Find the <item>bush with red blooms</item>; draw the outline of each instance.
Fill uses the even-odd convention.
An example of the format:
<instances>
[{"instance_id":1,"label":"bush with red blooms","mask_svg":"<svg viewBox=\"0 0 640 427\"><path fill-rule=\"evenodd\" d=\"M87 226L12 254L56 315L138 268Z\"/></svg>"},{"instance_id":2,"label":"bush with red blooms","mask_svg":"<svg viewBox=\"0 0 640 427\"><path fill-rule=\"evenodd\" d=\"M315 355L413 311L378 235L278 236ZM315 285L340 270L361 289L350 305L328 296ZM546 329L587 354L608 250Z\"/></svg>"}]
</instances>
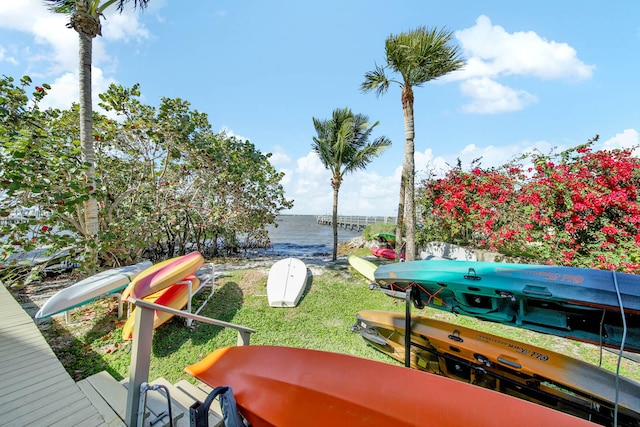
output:
<instances>
[{"instance_id":1,"label":"bush with red blooms","mask_svg":"<svg viewBox=\"0 0 640 427\"><path fill-rule=\"evenodd\" d=\"M441 240L495 250L505 254L533 258L537 262L640 273L640 206L639 201L640 177L640 158L634 157L632 149L592 151L592 146L598 136L586 143L558 154L545 155L532 153L499 168L484 169L474 165L468 173L459 166L449 171L444 178L426 180L420 193L419 202L423 224L420 241ZM532 165L527 168L521 166L526 161Z\"/></svg>"}]
</instances>

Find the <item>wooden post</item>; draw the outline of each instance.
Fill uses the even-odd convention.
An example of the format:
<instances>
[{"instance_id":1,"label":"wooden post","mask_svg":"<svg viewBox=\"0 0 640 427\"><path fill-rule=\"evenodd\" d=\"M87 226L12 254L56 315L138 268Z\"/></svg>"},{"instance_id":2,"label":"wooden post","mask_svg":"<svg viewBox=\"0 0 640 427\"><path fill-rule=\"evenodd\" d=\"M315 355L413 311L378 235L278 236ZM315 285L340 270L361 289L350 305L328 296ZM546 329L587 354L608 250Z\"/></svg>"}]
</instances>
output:
<instances>
[{"instance_id":1,"label":"wooden post","mask_svg":"<svg viewBox=\"0 0 640 427\"><path fill-rule=\"evenodd\" d=\"M131 358L128 387L126 414L126 423L128 427L134 427L143 425L139 422L144 414L145 408L139 408L141 384L148 381L153 333L153 326L154 310L147 308L138 306L134 314L135 318L134 323L133 339L131 353Z\"/></svg>"}]
</instances>

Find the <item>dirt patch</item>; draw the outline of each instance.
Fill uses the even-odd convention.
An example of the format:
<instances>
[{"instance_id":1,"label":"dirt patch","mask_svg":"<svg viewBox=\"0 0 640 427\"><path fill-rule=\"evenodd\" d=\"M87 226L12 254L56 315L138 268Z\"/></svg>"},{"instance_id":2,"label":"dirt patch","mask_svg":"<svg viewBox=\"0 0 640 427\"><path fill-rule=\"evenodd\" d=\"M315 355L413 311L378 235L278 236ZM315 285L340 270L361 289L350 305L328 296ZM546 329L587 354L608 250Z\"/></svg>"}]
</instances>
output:
<instances>
[{"instance_id":1,"label":"dirt patch","mask_svg":"<svg viewBox=\"0 0 640 427\"><path fill-rule=\"evenodd\" d=\"M238 284L242 290L246 295L254 295L264 293L264 287L266 284L267 273L265 271L258 269L253 269L251 270L247 270L239 284Z\"/></svg>"}]
</instances>

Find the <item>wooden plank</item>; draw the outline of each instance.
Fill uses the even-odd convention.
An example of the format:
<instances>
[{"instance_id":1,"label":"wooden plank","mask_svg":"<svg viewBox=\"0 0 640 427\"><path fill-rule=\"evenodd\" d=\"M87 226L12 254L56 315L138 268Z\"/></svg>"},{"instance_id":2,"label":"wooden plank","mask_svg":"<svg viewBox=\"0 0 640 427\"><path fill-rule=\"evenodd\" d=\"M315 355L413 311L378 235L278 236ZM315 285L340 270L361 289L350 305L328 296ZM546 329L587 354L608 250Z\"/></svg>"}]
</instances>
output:
<instances>
[{"instance_id":1,"label":"wooden plank","mask_svg":"<svg viewBox=\"0 0 640 427\"><path fill-rule=\"evenodd\" d=\"M59 375L46 378L41 380L32 378L27 382L21 382L15 387L7 387L1 392L5 395L0 396L0 407L8 404L13 401L18 400L25 401L22 399L31 400L37 397L39 392L45 389L48 393L58 388L62 388L59 382L64 379L64 376Z\"/></svg>"},{"instance_id":2,"label":"wooden plank","mask_svg":"<svg viewBox=\"0 0 640 427\"><path fill-rule=\"evenodd\" d=\"M26 400L14 401L12 405L7 405L9 410L2 415L2 420L0 425L26 426L31 424L40 419L44 419L48 416L52 414L62 406L71 404L81 397L71 388L65 388L56 392L56 395L50 395L47 390L44 397L40 393L38 397L45 400ZM55 399L46 400L46 396L55 396Z\"/></svg>"},{"instance_id":3,"label":"wooden plank","mask_svg":"<svg viewBox=\"0 0 640 427\"><path fill-rule=\"evenodd\" d=\"M104 420L68 374L49 346L30 316L26 313L4 286L0 286L0 362L0 426L50 425L55 424L62 426L80 425L85 426L106 426Z\"/></svg>"},{"instance_id":4,"label":"wooden plank","mask_svg":"<svg viewBox=\"0 0 640 427\"><path fill-rule=\"evenodd\" d=\"M89 400L94 407L102 417L107 425L115 427L118 426L125 426L123 420L103 398L87 379L85 379L77 383L77 384Z\"/></svg>"}]
</instances>

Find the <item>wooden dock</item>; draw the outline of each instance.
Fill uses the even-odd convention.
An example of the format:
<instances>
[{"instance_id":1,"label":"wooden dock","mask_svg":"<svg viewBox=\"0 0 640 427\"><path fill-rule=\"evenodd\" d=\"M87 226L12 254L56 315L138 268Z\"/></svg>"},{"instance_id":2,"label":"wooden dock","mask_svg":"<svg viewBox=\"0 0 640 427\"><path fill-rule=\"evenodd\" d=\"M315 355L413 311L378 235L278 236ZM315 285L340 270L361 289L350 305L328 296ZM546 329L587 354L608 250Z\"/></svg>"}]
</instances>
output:
<instances>
[{"instance_id":1,"label":"wooden dock","mask_svg":"<svg viewBox=\"0 0 640 427\"><path fill-rule=\"evenodd\" d=\"M45 340L32 319L23 309L4 286L0 284L0 426L87 426L114 426L118 424L108 423L93 405L64 368Z\"/></svg>"},{"instance_id":2,"label":"wooden dock","mask_svg":"<svg viewBox=\"0 0 640 427\"><path fill-rule=\"evenodd\" d=\"M337 219L338 228L359 232L362 232L369 225L380 222L385 223L396 224L396 217L386 216L338 216ZM331 215L316 216L317 223L321 225L326 225L330 226L333 225L333 216Z\"/></svg>"}]
</instances>

